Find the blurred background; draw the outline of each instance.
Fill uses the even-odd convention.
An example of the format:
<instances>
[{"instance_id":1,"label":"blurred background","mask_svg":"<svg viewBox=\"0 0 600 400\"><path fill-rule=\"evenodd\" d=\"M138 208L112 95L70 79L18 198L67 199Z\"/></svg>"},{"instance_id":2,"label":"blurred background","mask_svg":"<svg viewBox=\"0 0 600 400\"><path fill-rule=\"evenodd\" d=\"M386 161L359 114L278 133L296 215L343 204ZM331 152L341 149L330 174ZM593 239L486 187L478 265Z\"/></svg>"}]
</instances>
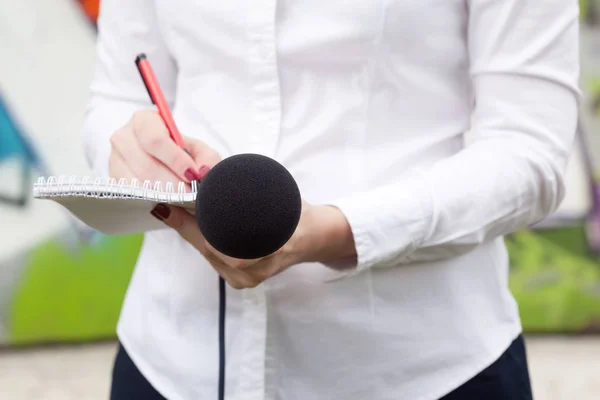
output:
<instances>
[{"instance_id":1,"label":"blurred background","mask_svg":"<svg viewBox=\"0 0 600 400\"><path fill-rule=\"evenodd\" d=\"M0 0L0 400L107 399L111 364L115 349L114 334L120 307L141 242L141 237L105 237L81 225L59 206L51 202L31 200L31 184L39 176L88 174L80 138L87 97L87 87L93 72L95 36L99 0ZM532 378L536 399L600 399L600 0L581 0L581 42L583 103L576 147L567 172L568 194L560 209L541 225L516 233L507 239L511 257L511 288L519 303L528 343Z\"/></svg>"}]
</instances>

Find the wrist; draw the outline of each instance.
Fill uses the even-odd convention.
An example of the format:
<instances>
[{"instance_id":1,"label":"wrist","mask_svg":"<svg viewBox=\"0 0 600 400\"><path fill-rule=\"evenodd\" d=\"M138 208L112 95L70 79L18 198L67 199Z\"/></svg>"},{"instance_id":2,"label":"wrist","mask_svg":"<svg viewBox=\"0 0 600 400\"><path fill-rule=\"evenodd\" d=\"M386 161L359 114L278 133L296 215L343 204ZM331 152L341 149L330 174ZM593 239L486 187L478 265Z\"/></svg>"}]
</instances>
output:
<instances>
[{"instance_id":1,"label":"wrist","mask_svg":"<svg viewBox=\"0 0 600 400\"><path fill-rule=\"evenodd\" d=\"M347 220L341 211L337 207L329 205L317 205L315 206L307 206L305 218L306 226L304 249L301 262L320 262L324 263L342 259L348 259L356 256L354 240L351 228Z\"/></svg>"}]
</instances>

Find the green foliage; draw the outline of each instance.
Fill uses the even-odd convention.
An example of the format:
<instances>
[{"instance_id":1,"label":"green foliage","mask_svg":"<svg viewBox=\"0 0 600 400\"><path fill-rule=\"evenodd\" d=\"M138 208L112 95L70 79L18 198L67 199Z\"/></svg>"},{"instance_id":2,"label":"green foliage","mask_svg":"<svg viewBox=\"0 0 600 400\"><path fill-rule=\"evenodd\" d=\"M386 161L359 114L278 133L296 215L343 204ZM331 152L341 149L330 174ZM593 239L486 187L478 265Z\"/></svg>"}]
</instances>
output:
<instances>
[{"instance_id":1,"label":"green foliage","mask_svg":"<svg viewBox=\"0 0 600 400\"><path fill-rule=\"evenodd\" d=\"M600 328L600 260L587 251L583 229L579 227L536 232L527 231L519 232L507 240L511 261L510 287L519 304L524 329L528 332L575 332Z\"/></svg>"}]
</instances>

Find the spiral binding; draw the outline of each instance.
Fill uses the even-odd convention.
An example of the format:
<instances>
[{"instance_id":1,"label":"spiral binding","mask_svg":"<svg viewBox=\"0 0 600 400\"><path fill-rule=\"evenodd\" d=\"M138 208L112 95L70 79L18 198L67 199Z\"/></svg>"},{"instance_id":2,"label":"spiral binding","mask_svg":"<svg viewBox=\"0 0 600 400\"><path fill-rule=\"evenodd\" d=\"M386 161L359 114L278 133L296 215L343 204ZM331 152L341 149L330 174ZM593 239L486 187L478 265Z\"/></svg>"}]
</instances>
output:
<instances>
[{"instance_id":1,"label":"spiral binding","mask_svg":"<svg viewBox=\"0 0 600 400\"><path fill-rule=\"evenodd\" d=\"M86 176L79 178L73 175L67 179L65 175L57 177L53 176L46 178L41 176L34 185L33 190L34 197L40 198L57 197L83 197L117 199L138 199L158 202L165 201L173 203L186 201L186 196L195 195L198 189L196 180L191 182L191 193L186 191L186 182L177 182L177 191L172 181L164 184L160 181L153 182L149 180L141 182L134 178L129 182L124 178L119 179L99 177L93 178Z\"/></svg>"}]
</instances>

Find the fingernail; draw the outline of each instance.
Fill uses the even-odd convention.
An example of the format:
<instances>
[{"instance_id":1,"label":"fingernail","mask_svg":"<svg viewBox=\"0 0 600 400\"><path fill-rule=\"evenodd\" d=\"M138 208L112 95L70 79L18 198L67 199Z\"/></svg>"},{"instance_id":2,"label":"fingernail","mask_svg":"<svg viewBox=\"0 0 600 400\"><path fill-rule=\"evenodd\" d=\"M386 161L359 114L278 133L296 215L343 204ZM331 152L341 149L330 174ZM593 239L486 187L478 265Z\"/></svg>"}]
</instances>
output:
<instances>
[{"instance_id":1,"label":"fingernail","mask_svg":"<svg viewBox=\"0 0 600 400\"><path fill-rule=\"evenodd\" d=\"M199 178L197 179L203 180L206 176L210 170L210 169L208 166L204 165L202 166L201 166L198 172Z\"/></svg>"},{"instance_id":2,"label":"fingernail","mask_svg":"<svg viewBox=\"0 0 600 400\"><path fill-rule=\"evenodd\" d=\"M199 179L198 175L193 169L189 168L185 171L184 175L187 180L191 182Z\"/></svg>"},{"instance_id":3,"label":"fingernail","mask_svg":"<svg viewBox=\"0 0 600 400\"><path fill-rule=\"evenodd\" d=\"M169 207L163 204L157 204L151 212L151 216L152 215L156 218L162 221L163 220L167 219L169 216L171 211Z\"/></svg>"}]
</instances>

